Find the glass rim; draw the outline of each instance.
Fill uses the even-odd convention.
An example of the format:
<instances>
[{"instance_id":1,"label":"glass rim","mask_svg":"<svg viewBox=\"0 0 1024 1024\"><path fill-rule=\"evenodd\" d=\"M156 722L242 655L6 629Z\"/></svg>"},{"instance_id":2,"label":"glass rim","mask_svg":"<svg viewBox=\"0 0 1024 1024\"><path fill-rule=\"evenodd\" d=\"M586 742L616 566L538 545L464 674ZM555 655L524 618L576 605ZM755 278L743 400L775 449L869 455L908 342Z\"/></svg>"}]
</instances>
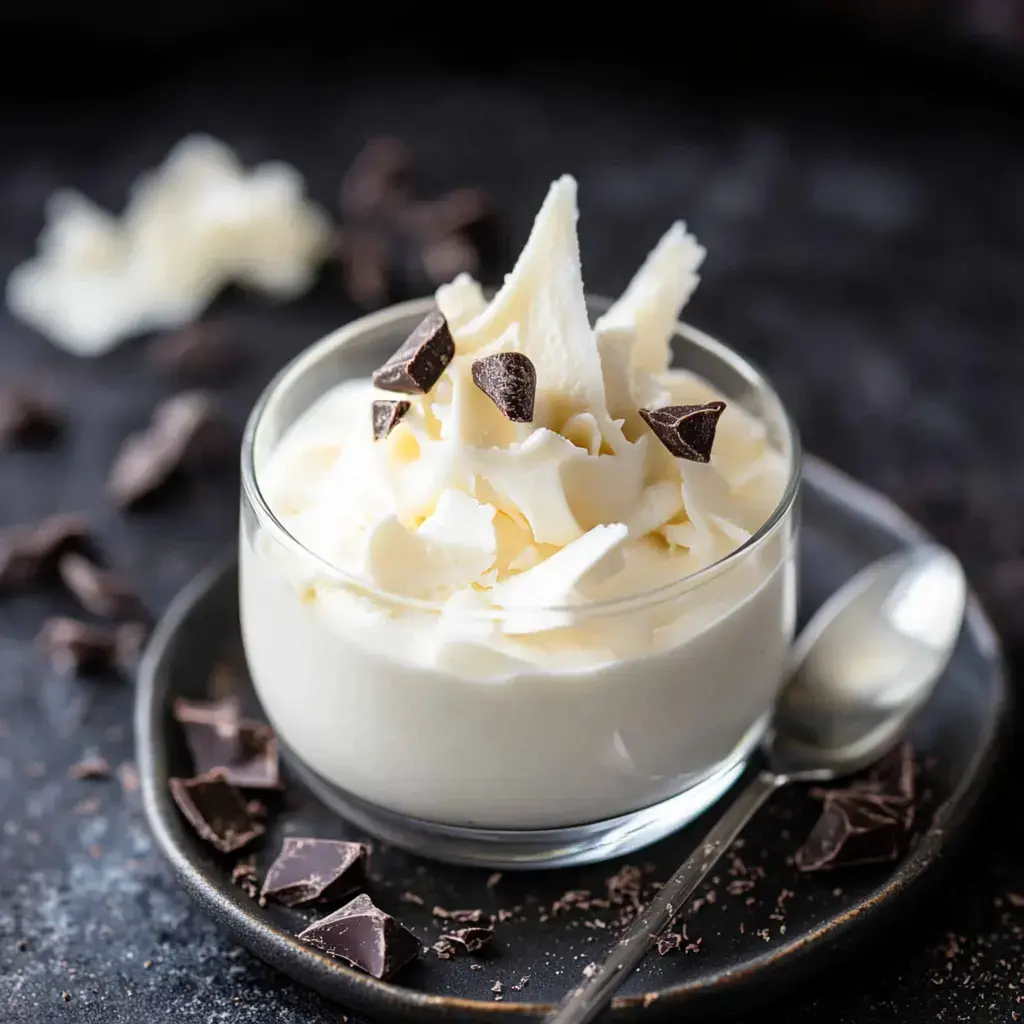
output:
<instances>
[{"instance_id":1,"label":"glass rim","mask_svg":"<svg viewBox=\"0 0 1024 1024\"><path fill-rule=\"evenodd\" d=\"M774 404L789 444L788 481L776 506L759 529L732 551L697 571L647 591L595 601L558 605L528 605L498 608L446 610L446 602L393 594L345 571L302 543L277 517L260 488L255 465L256 438L266 412L276 396L330 352L358 340L366 332L384 328L407 319L422 319L437 305L433 296L400 302L355 319L320 338L290 360L266 385L248 415L241 443L241 471L242 495L259 523L282 546L316 566L318 573L393 606L430 613L445 613L461 619L504 621L515 615L532 614L567 615L585 617L635 611L696 590L763 546L778 530L795 503L802 475L802 449L798 428L768 377L753 363L719 340L682 321L675 322L674 333L710 353L747 381L759 394L766 395ZM586 295L588 310L603 312L613 304L606 297Z\"/></svg>"}]
</instances>

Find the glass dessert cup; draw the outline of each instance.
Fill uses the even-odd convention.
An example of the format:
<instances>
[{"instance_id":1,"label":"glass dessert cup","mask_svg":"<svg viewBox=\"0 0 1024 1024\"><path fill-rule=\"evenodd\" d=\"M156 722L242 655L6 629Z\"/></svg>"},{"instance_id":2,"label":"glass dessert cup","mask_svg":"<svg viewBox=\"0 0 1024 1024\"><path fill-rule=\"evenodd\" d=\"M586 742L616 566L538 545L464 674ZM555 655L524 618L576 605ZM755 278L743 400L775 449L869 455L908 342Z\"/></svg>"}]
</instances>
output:
<instances>
[{"instance_id":1,"label":"glass dessert cup","mask_svg":"<svg viewBox=\"0 0 1024 1024\"><path fill-rule=\"evenodd\" d=\"M787 483L778 505L762 528L724 559L666 586L622 599L556 608L469 609L453 618L431 602L380 593L308 551L277 519L260 490L261 472L292 423L342 380L369 376L434 306L427 298L391 307L342 327L301 354L270 383L250 416L243 443L240 549L241 622L246 654L256 691L295 772L339 815L381 839L436 860L499 868L555 867L603 860L635 850L681 828L713 804L737 780L766 727L795 629L800 452L795 429L773 389L749 363L717 341L686 325L678 324L672 344L673 363L702 377L728 402L735 402L761 421L788 465ZM478 639L505 635L575 653L569 668L530 664L503 670L500 655ZM416 658L422 643L433 644L429 663ZM590 314L602 313L608 303L591 298ZM659 637L646 648L636 638Z\"/></svg>"}]
</instances>

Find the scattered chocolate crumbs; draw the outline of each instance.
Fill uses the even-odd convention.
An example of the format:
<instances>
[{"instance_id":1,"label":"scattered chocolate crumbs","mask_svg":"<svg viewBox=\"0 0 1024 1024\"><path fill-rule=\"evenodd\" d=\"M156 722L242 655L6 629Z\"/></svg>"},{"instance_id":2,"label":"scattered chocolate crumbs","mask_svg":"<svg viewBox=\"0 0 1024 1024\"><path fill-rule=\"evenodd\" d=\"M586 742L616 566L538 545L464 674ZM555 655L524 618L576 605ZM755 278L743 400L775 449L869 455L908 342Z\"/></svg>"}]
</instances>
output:
<instances>
[{"instance_id":1,"label":"scattered chocolate crumbs","mask_svg":"<svg viewBox=\"0 0 1024 1024\"><path fill-rule=\"evenodd\" d=\"M364 887L368 849L363 843L311 838L286 837L277 857L268 870L263 884L262 895L286 906L294 907L317 901L339 900Z\"/></svg>"},{"instance_id":2,"label":"scattered chocolate crumbs","mask_svg":"<svg viewBox=\"0 0 1024 1024\"><path fill-rule=\"evenodd\" d=\"M421 953L419 940L397 920L374 905L369 897L363 893L329 916L314 923L299 934L299 938L333 956L341 959L382 980L386 980Z\"/></svg>"},{"instance_id":3,"label":"scattered chocolate crumbs","mask_svg":"<svg viewBox=\"0 0 1024 1024\"><path fill-rule=\"evenodd\" d=\"M254 855L250 855L239 860L232 869L232 881L240 887L250 899L258 899L260 892Z\"/></svg>"},{"instance_id":4,"label":"scattered chocolate crumbs","mask_svg":"<svg viewBox=\"0 0 1024 1024\"><path fill-rule=\"evenodd\" d=\"M407 891L400 894L399 899L402 902L408 903L420 906L424 906L424 901L422 897L410 891Z\"/></svg>"},{"instance_id":5,"label":"scattered chocolate crumbs","mask_svg":"<svg viewBox=\"0 0 1024 1024\"><path fill-rule=\"evenodd\" d=\"M383 440L387 438L411 407L408 401L375 400L372 404L372 424L373 436L375 440Z\"/></svg>"},{"instance_id":6,"label":"scattered chocolate crumbs","mask_svg":"<svg viewBox=\"0 0 1024 1024\"><path fill-rule=\"evenodd\" d=\"M248 789L276 789L280 787L277 741L273 730L266 724L242 718L237 698L230 697L214 702L175 700L173 715L182 727L193 761L194 770L199 774L221 768L231 784Z\"/></svg>"},{"instance_id":7,"label":"scattered chocolate crumbs","mask_svg":"<svg viewBox=\"0 0 1024 1024\"><path fill-rule=\"evenodd\" d=\"M495 1001L501 1001L503 998L503 989L504 987L501 981L495 981L491 988L492 993L494 993Z\"/></svg>"},{"instance_id":8,"label":"scattered chocolate crumbs","mask_svg":"<svg viewBox=\"0 0 1024 1024\"><path fill-rule=\"evenodd\" d=\"M668 406L657 409L640 408L639 413L658 439L673 456L700 463L710 462L718 421L727 406L724 402L715 401L700 405Z\"/></svg>"},{"instance_id":9,"label":"scattered chocolate crumbs","mask_svg":"<svg viewBox=\"0 0 1024 1024\"><path fill-rule=\"evenodd\" d=\"M385 364L373 373L372 378L375 386L384 390L410 394L426 394L431 390L454 356L454 343L446 319L440 311L436 309L429 313Z\"/></svg>"},{"instance_id":10,"label":"scattered chocolate crumbs","mask_svg":"<svg viewBox=\"0 0 1024 1024\"><path fill-rule=\"evenodd\" d=\"M439 959L444 960L449 960L455 958L457 950L455 946L446 937L441 937L430 947Z\"/></svg>"},{"instance_id":11,"label":"scattered chocolate crumbs","mask_svg":"<svg viewBox=\"0 0 1024 1024\"><path fill-rule=\"evenodd\" d=\"M203 463L222 458L230 449L225 443L224 424L211 397L201 392L181 392L160 404L154 411L150 426L126 439L114 461L108 477L108 491L117 505L124 509L130 509L162 488L188 464Z\"/></svg>"},{"instance_id":12,"label":"scattered chocolate crumbs","mask_svg":"<svg viewBox=\"0 0 1024 1024\"><path fill-rule=\"evenodd\" d=\"M243 848L264 832L264 826L251 818L240 794L227 780L223 772L213 771L191 779L171 778L169 784L171 795L179 809L201 839L209 843L222 853L229 853Z\"/></svg>"},{"instance_id":13,"label":"scattered chocolate crumbs","mask_svg":"<svg viewBox=\"0 0 1024 1024\"><path fill-rule=\"evenodd\" d=\"M348 295L362 308L373 308L387 301L394 286L419 295L463 272L477 273L484 249L493 239L493 204L479 188L458 188L434 200L414 200L411 182L412 158L407 146L396 138L382 137L370 140L356 158L341 185L339 202L342 224L337 233L334 250Z\"/></svg>"},{"instance_id":14,"label":"scattered chocolate crumbs","mask_svg":"<svg viewBox=\"0 0 1024 1024\"><path fill-rule=\"evenodd\" d=\"M483 964L476 962L470 963L470 969L476 971L483 970Z\"/></svg>"},{"instance_id":15,"label":"scattered chocolate crumbs","mask_svg":"<svg viewBox=\"0 0 1024 1024\"><path fill-rule=\"evenodd\" d=\"M472 363L471 372L475 384L511 422L528 423L533 420L537 380L536 368L527 355L516 352L500 352L478 359Z\"/></svg>"},{"instance_id":16,"label":"scattered chocolate crumbs","mask_svg":"<svg viewBox=\"0 0 1024 1024\"><path fill-rule=\"evenodd\" d=\"M0 388L0 447L18 448L44 446L54 441L64 429L64 418L55 406L29 388L5 386Z\"/></svg>"},{"instance_id":17,"label":"scattered chocolate crumbs","mask_svg":"<svg viewBox=\"0 0 1024 1024\"><path fill-rule=\"evenodd\" d=\"M93 550L88 517L80 514L61 514L45 518L36 523L12 527L0 532L0 591L23 590L49 582L56 577L58 562L65 553L72 551L87 553Z\"/></svg>"},{"instance_id":18,"label":"scattered chocolate crumbs","mask_svg":"<svg viewBox=\"0 0 1024 1024\"><path fill-rule=\"evenodd\" d=\"M451 920L457 923L474 924L479 923L489 916L484 910L479 908L451 910L435 905L432 909L432 917L444 920Z\"/></svg>"},{"instance_id":19,"label":"scattered chocolate crumbs","mask_svg":"<svg viewBox=\"0 0 1024 1024\"><path fill-rule=\"evenodd\" d=\"M493 937L494 929L489 926L471 926L442 934L439 941L460 946L468 953L477 952L490 942Z\"/></svg>"},{"instance_id":20,"label":"scattered chocolate crumbs","mask_svg":"<svg viewBox=\"0 0 1024 1024\"><path fill-rule=\"evenodd\" d=\"M486 882L486 888L491 889L495 887L502 879L502 872L495 872L489 876Z\"/></svg>"},{"instance_id":21,"label":"scattered chocolate crumbs","mask_svg":"<svg viewBox=\"0 0 1024 1024\"><path fill-rule=\"evenodd\" d=\"M61 557L58 564L59 573L65 586L75 597L85 610L100 617L120 619L136 616L141 611L141 604L137 595L119 577L82 555L74 552L68 552Z\"/></svg>"},{"instance_id":22,"label":"scattered chocolate crumbs","mask_svg":"<svg viewBox=\"0 0 1024 1024\"><path fill-rule=\"evenodd\" d=\"M68 776L76 780L104 780L109 778L111 771L110 766L106 759L99 755L89 755L70 767Z\"/></svg>"},{"instance_id":23,"label":"scattered chocolate crumbs","mask_svg":"<svg viewBox=\"0 0 1024 1024\"><path fill-rule=\"evenodd\" d=\"M530 976L522 976L519 980L518 984L514 984L510 987L515 991L521 991L528 986L530 980Z\"/></svg>"},{"instance_id":24,"label":"scattered chocolate crumbs","mask_svg":"<svg viewBox=\"0 0 1024 1024\"><path fill-rule=\"evenodd\" d=\"M153 363L161 370L172 373L184 380L213 383L224 380L230 373L238 368L241 362L241 348L222 326L209 323L195 323L176 331L155 338L149 345L148 354Z\"/></svg>"},{"instance_id":25,"label":"scattered chocolate crumbs","mask_svg":"<svg viewBox=\"0 0 1024 1024\"><path fill-rule=\"evenodd\" d=\"M126 632L124 627L113 629L107 627L87 624L71 618L58 617L46 620L37 638L37 643L45 650L54 669L61 674L78 674L85 675L126 668L138 653L134 632Z\"/></svg>"}]
</instances>

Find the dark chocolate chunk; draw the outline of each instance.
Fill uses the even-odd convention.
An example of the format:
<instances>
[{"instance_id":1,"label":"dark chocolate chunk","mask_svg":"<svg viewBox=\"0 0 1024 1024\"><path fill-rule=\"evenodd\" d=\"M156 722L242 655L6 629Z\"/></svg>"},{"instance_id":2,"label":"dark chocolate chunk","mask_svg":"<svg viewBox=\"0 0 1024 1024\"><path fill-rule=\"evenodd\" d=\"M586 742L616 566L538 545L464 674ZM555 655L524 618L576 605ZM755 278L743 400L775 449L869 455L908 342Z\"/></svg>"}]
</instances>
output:
<instances>
[{"instance_id":1,"label":"dark chocolate chunk","mask_svg":"<svg viewBox=\"0 0 1024 1024\"><path fill-rule=\"evenodd\" d=\"M54 669L62 674L96 674L123 667L124 663L117 630L88 624L66 617L57 617L46 620L37 637L37 641L47 654Z\"/></svg>"},{"instance_id":2,"label":"dark chocolate chunk","mask_svg":"<svg viewBox=\"0 0 1024 1024\"><path fill-rule=\"evenodd\" d=\"M241 359L241 349L220 326L207 323L196 323L157 338L150 344L148 354L157 367L187 380L217 382L221 381L240 365Z\"/></svg>"},{"instance_id":3,"label":"dark chocolate chunk","mask_svg":"<svg viewBox=\"0 0 1024 1024\"><path fill-rule=\"evenodd\" d=\"M365 883L368 848L362 843L320 839L287 837L284 841L280 853L268 870L261 893L264 897L291 907L318 901L337 901L362 888Z\"/></svg>"},{"instance_id":4,"label":"dark chocolate chunk","mask_svg":"<svg viewBox=\"0 0 1024 1024\"><path fill-rule=\"evenodd\" d=\"M373 435L375 440L385 439L408 411L411 406L409 402L404 400L393 401L385 400L375 400L372 405L372 413Z\"/></svg>"},{"instance_id":5,"label":"dark chocolate chunk","mask_svg":"<svg viewBox=\"0 0 1024 1024\"><path fill-rule=\"evenodd\" d=\"M869 805L843 790L831 793L827 796L822 814L803 845L795 855L795 864L801 871L810 872L835 867L892 861L898 859L904 829L898 817L879 807Z\"/></svg>"},{"instance_id":6,"label":"dark chocolate chunk","mask_svg":"<svg viewBox=\"0 0 1024 1024\"><path fill-rule=\"evenodd\" d=\"M339 958L379 979L386 980L420 954L420 943L416 936L395 919L375 906L366 894L357 897L335 912L311 925L299 934L299 938L335 957Z\"/></svg>"},{"instance_id":7,"label":"dark chocolate chunk","mask_svg":"<svg viewBox=\"0 0 1024 1024\"><path fill-rule=\"evenodd\" d=\"M726 406L724 402L714 401L701 405L668 406L657 409L640 409L639 413L659 440L673 456L700 463L709 463L718 421Z\"/></svg>"},{"instance_id":8,"label":"dark chocolate chunk","mask_svg":"<svg viewBox=\"0 0 1024 1024\"><path fill-rule=\"evenodd\" d=\"M413 394L426 394L431 390L454 356L454 343L446 320L440 310L433 310L416 328L390 359L372 375L374 385L385 390Z\"/></svg>"},{"instance_id":9,"label":"dark chocolate chunk","mask_svg":"<svg viewBox=\"0 0 1024 1024\"><path fill-rule=\"evenodd\" d=\"M55 407L30 389L8 386L0 388L0 446L19 447L30 447L46 445L56 439L62 431L64 423L63 418Z\"/></svg>"},{"instance_id":10,"label":"dark chocolate chunk","mask_svg":"<svg viewBox=\"0 0 1024 1024\"><path fill-rule=\"evenodd\" d=\"M87 553L93 551L88 519L80 513L50 516L37 523L12 527L0 533L0 590L26 589L48 581L55 576L59 561L64 554L71 551Z\"/></svg>"},{"instance_id":11,"label":"dark chocolate chunk","mask_svg":"<svg viewBox=\"0 0 1024 1024\"><path fill-rule=\"evenodd\" d=\"M210 397L200 392L183 392L165 401L155 410L150 426L126 439L113 463L108 479L108 492L121 508L130 508L164 486L187 463L211 460L226 453L222 422Z\"/></svg>"},{"instance_id":12,"label":"dark chocolate chunk","mask_svg":"<svg viewBox=\"0 0 1024 1024\"><path fill-rule=\"evenodd\" d=\"M253 820L240 793L227 780L223 771L213 771L190 779L170 778L169 785L171 795L180 810L200 838L209 843L222 853L230 853L245 847L265 831L264 826Z\"/></svg>"},{"instance_id":13,"label":"dark chocolate chunk","mask_svg":"<svg viewBox=\"0 0 1024 1024\"><path fill-rule=\"evenodd\" d=\"M110 766L106 759L99 755L88 755L69 768L69 775L72 779L81 780L104 780L109 778L111 771Z\"/></svg>"},{"instance_id":14,"label":"dark chocolate chunk","mask_svg":"<svg viewBox=\"0 0 1024 1024\"><path fill-rule=\"evenodd\" d=\"M64 584L86 610L97 616L111 618L123 618L136 614L140 609L139 598L120 578L80 554L70 552L60 557L59 572Z\"/></svg>"},{"instance_id":15,"label":"dark chocolate chunk","mask_svg":"<svg viewBox=\"0 0 1024 1024\"><path fill-rule=\"evenodd\" d=\"M237 698L227 698L214 702L194 702L178 699L174 705L174 717L182 726L196 773L200 774L220 769L231 784L245 789L275 789L280 787L278 756L276 736L270 726L241 717Z\"/></svg>"},{"instance_id":16,"label":"dark chocolate chunk","mask_svg":"<svg viewBox=\"0 0 1024 1024\"><path fill-rule=\"evenodd\" d=\"M494 930L491 926L471 926L444 933L440 937L440 941L460 946L467 952L471 953L479 951L493 938Z\"/></svg>"},{"instance_id":17,"label":"dark chocolate chunk","mask_svg":"<svg viewBox=\"0 0 1024 1024\"><path fill-rule=\"evenodd\" d=\"M512 422L530 423L533 418L537 381L536 369L528 356L517 352L501 352L475 360L472 365L472 377L477 387L486 394L504 415Z\"/></svg>"},{"instance_id":18,"label":"dark chocolate chunk","mask_svg":"<svg viewBox=\"0 0 1024 1024\"><path fill-rule=\"evenodd\" d=\"M343 218L359 221L391 214L408 203L412 160L407 146L398 138L382 136L369 140L356 157L342 182L339 198L339 206Z\"/></svg>"}]
</instances>

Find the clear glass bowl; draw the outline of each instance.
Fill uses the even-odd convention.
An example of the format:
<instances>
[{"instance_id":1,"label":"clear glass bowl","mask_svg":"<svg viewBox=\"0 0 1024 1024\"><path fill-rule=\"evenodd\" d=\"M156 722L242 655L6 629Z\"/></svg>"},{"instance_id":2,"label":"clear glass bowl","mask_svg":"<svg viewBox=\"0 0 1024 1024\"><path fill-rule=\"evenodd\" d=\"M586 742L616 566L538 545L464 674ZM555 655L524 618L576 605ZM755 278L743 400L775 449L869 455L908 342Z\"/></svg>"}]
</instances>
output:
<instances>
[{"instance_id":1,"label":"clear glass bowl","mask_svg":"<svg viewBox=\"0 0 1024 1024\"><path fill-rule=\"evenodd\" d=\"M335 811L372 834L427 857L492 867L560 866L604 859L638 848L684 825L714 803L739 775L763 732L783 673L796 615L796 543L800 458L797 434L773 388L748 362L703 333L681 324L673 341L673 364L697 374L764 423L770 440L789 462L788 485L770 520L744 545L712 566L653 591L609 602L527 610L545 626L544 641L579 650L615 648L616 637L651 636L650 647L563 671L539 667L473 675L466 657L433 658L427 668L416 654L422 642L436 643L441 621L437 605L374 591L309 551L279 523L260 490L260 473L289 427L322 395L345 379L366 377L387 358L430 309L432 301L417 299L347 324L300 355L269 385L251 414L243 444L240 573L242 631L253 684L294 768ZM467 612L453 647L509 630L516 611ZM590 300L592 315L604 310L606 302Z\"/></svg>"}]
</instances>

